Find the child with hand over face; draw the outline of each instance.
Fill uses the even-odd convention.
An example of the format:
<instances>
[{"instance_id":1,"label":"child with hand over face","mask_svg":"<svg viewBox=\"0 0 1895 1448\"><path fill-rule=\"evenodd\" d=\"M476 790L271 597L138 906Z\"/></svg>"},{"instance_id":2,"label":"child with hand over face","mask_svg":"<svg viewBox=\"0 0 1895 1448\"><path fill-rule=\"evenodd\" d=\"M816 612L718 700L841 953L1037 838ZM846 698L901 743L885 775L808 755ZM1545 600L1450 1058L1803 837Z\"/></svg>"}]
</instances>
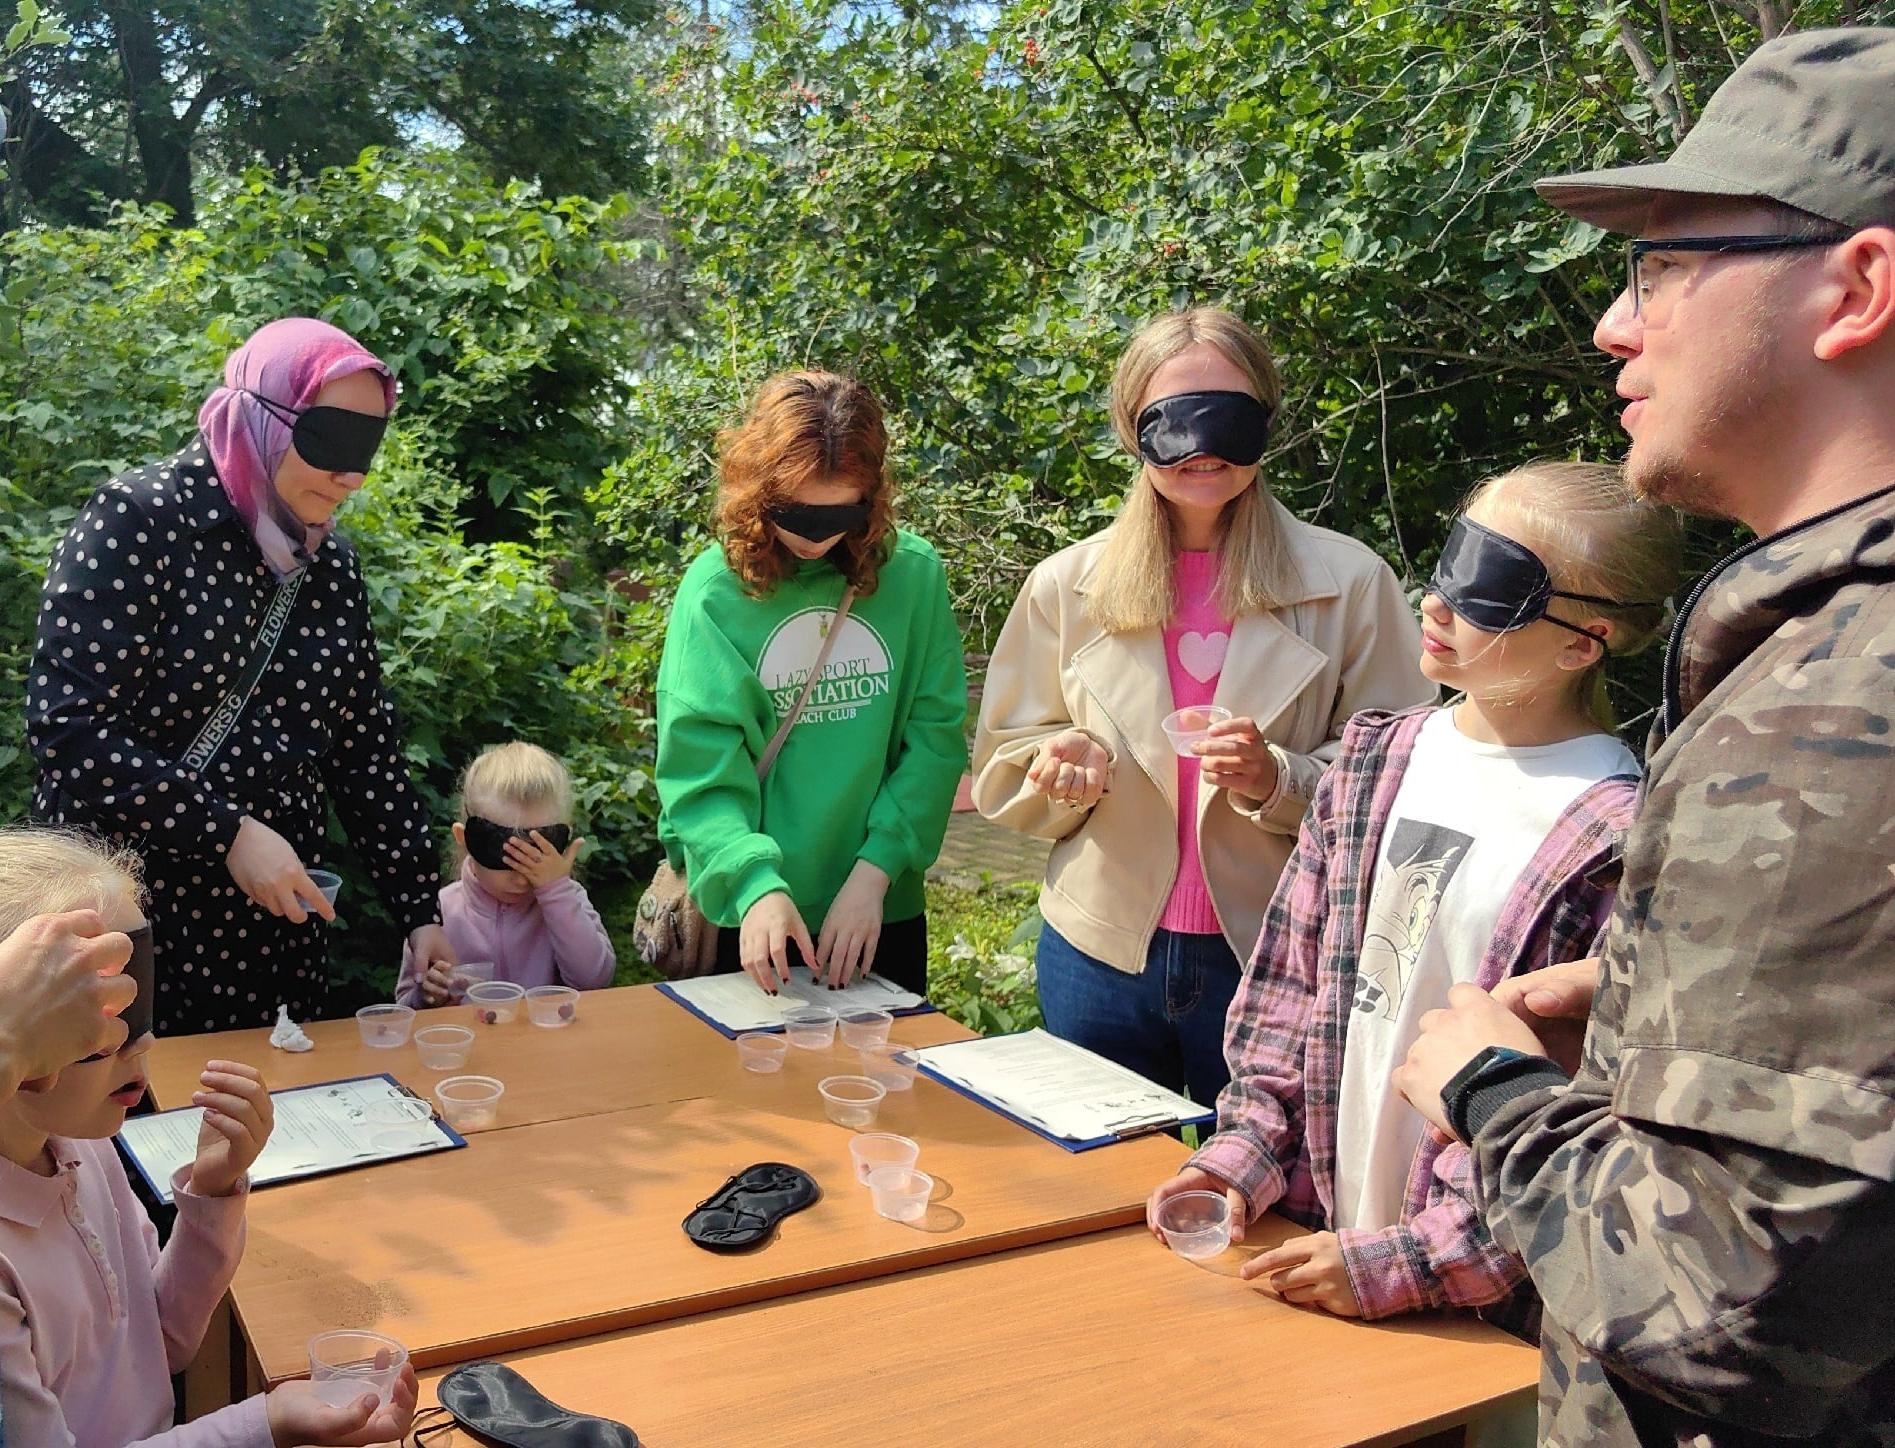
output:
<instances>
[{"instance_id":1,"label":"child with hand over face","mask_svg":"<svg viewBox=\"0 0 1895 1448\"><path fill-rule=\"evenodd\" d=\"M586 990L610 986L616 966L615 952L599 916L572 871L584 841L573 836L571 777L558 759L534 745L517 741L485 750L462 776L462 818L454 826L454 839L464 855L459 879L442 890L440 902L445 933L460 962L491 962L492 978L531 987L558 984ZM406 950L395 999L406 1005L437 1006L461 998L471 977L454 963L421 961Z\"/></svg>"},{"instance_id":2,"label":"child with hand over face","mask_svg":"<svg viewBox=\"0 0 1895 1448\"><path fill-rule=\"evenodd\" d=\"M405 1370L391 1400L379 1404L369 1395L342 1407L320 1401L308 1382L292 1382L187 1423L174 1426L171 1376L190 1362L242 1256L249 1171L274 1125L271 1098L254 1067L216 1059L207 1064L192 1102L205 1111L195 1159L173 1177L177 1224L163 1251L109 1140L146 1091L151 939L134 861L56 831L0 831L0 940L41 910L95 909L108 929L131 935L133 975L148 995L125 1012L131 1033L122 1049L98 1053L0 1103L0 1416L10 1443L45 1448L286 1448L292 1445L361 1445L400 1439L411 1422L417 1390L412 1370Z\"/></svg>"}]
</instances>

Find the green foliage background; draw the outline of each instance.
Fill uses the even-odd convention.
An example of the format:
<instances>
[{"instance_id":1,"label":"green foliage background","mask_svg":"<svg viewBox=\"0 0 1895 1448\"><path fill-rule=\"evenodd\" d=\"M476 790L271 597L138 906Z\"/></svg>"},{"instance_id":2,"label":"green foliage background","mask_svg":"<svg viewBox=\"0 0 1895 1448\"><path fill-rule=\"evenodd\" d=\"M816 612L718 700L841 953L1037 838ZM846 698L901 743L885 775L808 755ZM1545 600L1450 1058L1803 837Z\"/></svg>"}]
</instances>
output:
<instances>
[{"instance_id":1,"label":"green foliage background","mask_svg":"<svg viewBox=\"0 0 1895 1448\"><path fill-rule=\"evenodd\" d=\"M583 147L562 147L556 197L534 180L531 133L448 150L411 141L306 175L290 164L236 171L198 154L194 221L121 202L103 227L61 227L30 213L0 243L0 809L22 815L31 785L19 708L38 583L52 544L80 501L112 472L179 446L228 349L275 315L320 313L352 331L398 366L405 397L378 473L342 519L364 554L389 681L409 726L409 755L444 823L456 773L483 744L522 735L560 752L579 776L593 892L617 928L653 855L649 696L669 588L706 537L716 433L769 371L814 364L859 372L890 405L908 521L942 548L972 651L986 646L1031 563L1108 521L1132 473L1110 436L1103 401L1115 355L1143 317L1188 302L1230 304L1269 334L1288 384L1265 475L1296 512L1369 541L1411 582L1425 576L1457 498L1483 474L1532 457L1618 454L1610 371L1588 336L1619 281L1618 247L1536 202L1534 176L1663 153L1745 52L1784 25L1895 20L1895 5L1543 0L1464 5L1362 0L1027 0L997 8L762 0L660 17L609 55L592 34L571 84L608 86L615 114L647 117L651 133L634 165L586 170ZM387 930L358 887L339 955L370 990L393 963ZM1652 697L1649 659L1615 679L1632 735Z\"/></svg>"}]
</instances>

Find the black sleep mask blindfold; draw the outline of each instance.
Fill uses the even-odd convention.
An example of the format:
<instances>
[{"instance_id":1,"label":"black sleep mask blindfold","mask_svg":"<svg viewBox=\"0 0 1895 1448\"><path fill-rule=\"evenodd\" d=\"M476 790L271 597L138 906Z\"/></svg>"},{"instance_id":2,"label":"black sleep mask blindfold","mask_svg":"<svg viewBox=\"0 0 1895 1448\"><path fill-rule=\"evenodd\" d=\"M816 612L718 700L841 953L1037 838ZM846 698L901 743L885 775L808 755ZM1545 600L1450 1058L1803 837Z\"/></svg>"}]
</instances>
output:
<instances>
[{"instance_id":1,"label":"black sleep mask blindfold","mask_svg":"<svg viewBox=\"0 0 1895 1448\"><path fill-rule=\"evenodd\" d=\"M538 833L553 850L563 854L571 843L572 829L566 823L524 827L506 827L478 815L470 815L464 823L464 834L467 853L479 864L492 870L506 870L512 868L505 851L509 839L518 838L530 844L532 834Z\"/></svg>"},{"instance_id":2,"label":"black sleep mask blindfold","mask_svg":"<svg viewBox=\"0 0 1895 1448\"><path fill-rule=\"evenodd\" d=\"M1265 450L1271 418L1270 408L1248 393L1228 391L1202 391L1177 394L1154 401L1139 414L1136 427L1139 452L1145 460L1159 467L1175 467L1197 457L1214 457L1236 466L1250 466L1260 461Z\"/></svg>"},{"instance_id":3,"label":"black sleep mask blindfold","mask_svg":"<svg viewBox=\"0 0 1895 1448\"><path fill-rule=\"evenodd\" d=\"M388 417L321 405L297 411L250 390L250 395L276 418L290 427L294 450L311 467L324 472L363 474L368 472L386 432Z\"/></svg>"},{"instance_id":4,"label":"black sleep mask blindfold","mask_svg":"<svg viewBox=\"0 0 1895 1448\"><path fill-rule=\"evenodd\" d=\"M1595 641L1609 653L1603 636L1547 615L1551 600L1564 599L1613 608L1660 607L1660 601L1626 601L1556 589L1543 561L1529 548L1465 517L1457 519L1437 563L1430 589L1457 615L1484 632L1503 633L1519 630L1541 619Z\"/></svg>"}]
</instances>

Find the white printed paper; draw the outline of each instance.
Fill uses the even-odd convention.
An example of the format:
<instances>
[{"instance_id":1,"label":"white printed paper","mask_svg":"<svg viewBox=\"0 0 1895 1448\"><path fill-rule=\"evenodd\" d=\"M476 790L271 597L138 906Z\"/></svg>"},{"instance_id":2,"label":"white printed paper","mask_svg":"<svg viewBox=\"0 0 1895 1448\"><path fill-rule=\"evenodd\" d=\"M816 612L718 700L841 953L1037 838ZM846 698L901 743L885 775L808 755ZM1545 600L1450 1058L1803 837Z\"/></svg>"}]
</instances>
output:
<instances>
[{"instance_id":1,"label":"white printed paper","mask_svg":"<svg viewBox=\"0 0 1895 1448\"><path fill-rule=\"evenodd\" d=\"M895 1014L928 1005L924 998L872 973L839 991L813 981L806 971L794 970L790 981L774 998L763 991L750 976L741 972L671 981L666 988L729 1031L774 1030L783 1026L783 1012L805 1005L818 1005L842 1012L864 1009L883 1009Z\"/></svg>"},{"instance_id":2,"label":"white printed paper","mask_svg":"<svg viewBox=\"0 0 1895 1448\"><path fill-rule=\"evenodd\" d=\"M431 1109L386 1076L375 1076L272 1092L276 1120L269 1140L250 1171L253 1186L447 1149L461 1144L434 1119ZM189 1107L128 1119L118 1136L165 1202L172 1200L171 1179L175 1172L195 1159L203 1108Z\"/></svg>"},{"instance_id":3,"label":"white printed paper","mask_svg":"<svg viewBox=\"0 0 1895 1448\"><path fill-rule=\"evenodd\" d=\"M1084 1141L1198 1119L1208 1114L1202 1106L1086 1049L1036 1028L1024 1032L915 1049L912 1054L924 1065L977 1096L1063 1140Z\"/></svg>"}]
</instances>

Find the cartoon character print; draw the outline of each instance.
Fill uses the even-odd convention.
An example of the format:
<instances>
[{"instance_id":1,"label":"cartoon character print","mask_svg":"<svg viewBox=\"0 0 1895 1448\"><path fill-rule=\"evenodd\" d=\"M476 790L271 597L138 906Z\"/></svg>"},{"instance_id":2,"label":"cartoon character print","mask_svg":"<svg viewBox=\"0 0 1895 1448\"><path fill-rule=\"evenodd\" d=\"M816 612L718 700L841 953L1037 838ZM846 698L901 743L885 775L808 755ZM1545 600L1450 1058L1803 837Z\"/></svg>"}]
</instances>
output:
<instances>
[{"instance_id":1,"label":"cartoon character print","mask_svg":"<svg viewBox=\"0 0 1895 1448\"><path fill-rule=\"evenodd\" d=\"M1420 821L1401 819L1392 822L1391 846L1374 885L1356 979L1353 1010L1395 1020L1424 943L1448 887L1472 845L1472 837L1457 831Z\"/></svg>"}]
</instances>

